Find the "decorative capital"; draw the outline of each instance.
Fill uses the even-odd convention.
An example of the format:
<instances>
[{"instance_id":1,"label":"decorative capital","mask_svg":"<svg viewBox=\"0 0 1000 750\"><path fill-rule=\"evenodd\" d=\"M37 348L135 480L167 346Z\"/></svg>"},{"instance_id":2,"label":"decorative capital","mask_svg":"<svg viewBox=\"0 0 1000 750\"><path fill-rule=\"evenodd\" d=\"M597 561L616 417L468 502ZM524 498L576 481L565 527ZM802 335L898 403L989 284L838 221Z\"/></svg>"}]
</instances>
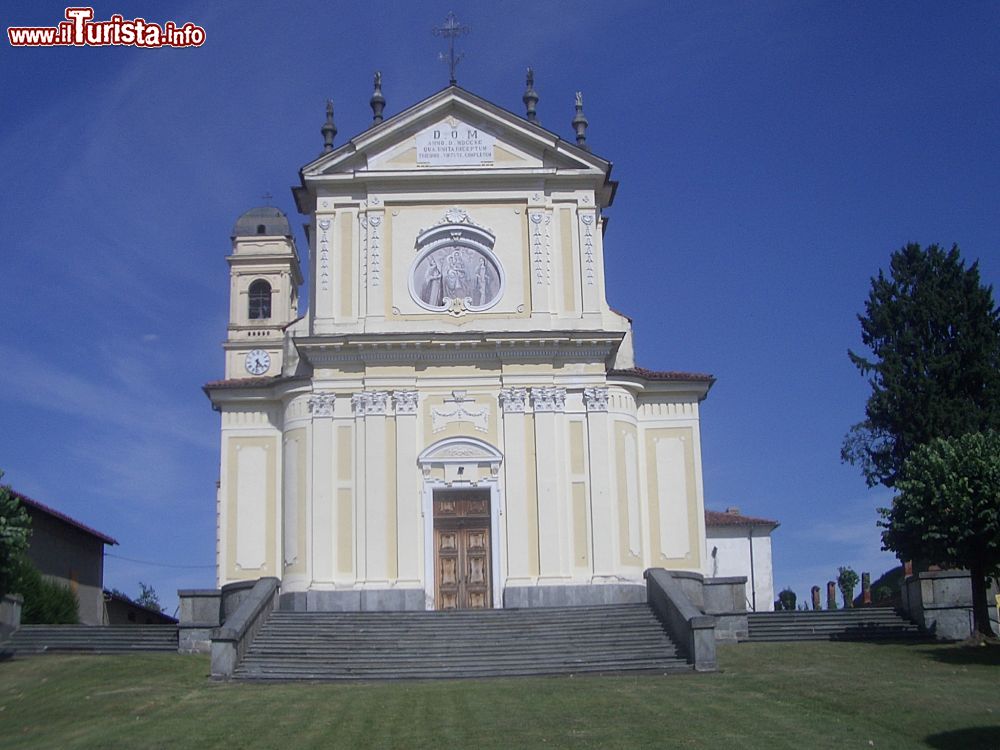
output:
<instances>
[{"instance_id":1,"label":"decorative capital","mask_svg":"<svg viewBox=\"0 0 1000 750\"><path fill-rule=\"evenodd\" d=\"M388 408L388 402L389 394L385 391L365 391L361 393L353 395L351 401L355 416L380 415L386 415Z\"/></svg>"},{"instance_id":2,"label":"decorative capital","mask_svg":"<svg viewBox=\"0 0 1000 750\"><path fill-rule=\"evenodd\" d=\"M532 407L535 412L560 412L564 410L566 390L561 387L545 386L543 387L535 387L530 389Z\"/></svg>"},{"instance_id":3,"label":"decorative capital","mask_svg":"<svg viewBox=\"0 0 1000 750\"><path fill-rule=\"evenodd\" d=\"M392 395L395 407L395 411L397 415L404 414L416 414L418 403L418 391L394 391Z\"/></svg>"},{"instance_id":4,"label":"decorative capital","mask_svg":"<svg viewBox=\"0 0 1000 750\"><path fill-rule=\"evenodd\" d=\"M527 391L523 388L512 388L502 389L499 394L499 398L501 403L501 407L504 413L524 413L527 400Z\"/></svg>"},{"instance_id":5,"label":"decorative capital","mask_svg":"<svg viewBox=\"0 0 1000 750\"><path fill-rule=\"evenodd\" d=\"M308 400L308 408L311 415L315 417L332 417L334 414L335 394L331 392L317 392L310 396Z\"/></svg>"},{"instance_id":6,"label":"decorative capital","mask_svg":"<svg viewBox=\"0 0 1000 750\"><path fill-rule=\"evenodd\" d=\"M608 387L589 387L584 389L584 398L587 411L601 411L606 412L608 409Z\"/></svg>"}]
</instances>

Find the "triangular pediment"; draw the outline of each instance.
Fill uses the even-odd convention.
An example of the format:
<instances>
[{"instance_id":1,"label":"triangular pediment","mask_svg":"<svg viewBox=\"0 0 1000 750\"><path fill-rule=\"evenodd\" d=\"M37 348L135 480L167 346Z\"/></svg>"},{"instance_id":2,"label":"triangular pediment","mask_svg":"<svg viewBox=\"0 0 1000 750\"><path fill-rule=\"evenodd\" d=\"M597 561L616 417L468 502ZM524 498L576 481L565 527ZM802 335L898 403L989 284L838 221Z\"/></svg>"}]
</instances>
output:
<instances>
[{"instance_id":1,"label":"triangular pediment","mask_svg":"<svg viewBox=\"0 0 1000 750\"><path fill-rule=\"evenodd\" d=\"M536 171L551 170L606 176L610 168L610 163L564 140L556 134L453 85L362 133L302 168L303 178L351 174L425 171L429 173L474 170Z\"/></svg>"}]
</instances>

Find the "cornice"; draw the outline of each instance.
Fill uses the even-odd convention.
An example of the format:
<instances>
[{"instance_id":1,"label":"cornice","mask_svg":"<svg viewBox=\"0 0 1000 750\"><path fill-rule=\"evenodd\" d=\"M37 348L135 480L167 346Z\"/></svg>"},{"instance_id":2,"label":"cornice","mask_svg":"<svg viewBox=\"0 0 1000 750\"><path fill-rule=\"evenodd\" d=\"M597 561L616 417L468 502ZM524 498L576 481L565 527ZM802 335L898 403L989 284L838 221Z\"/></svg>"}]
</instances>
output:
<instances>
[{"instance_id":1,"label":"cornice","mask_svg":"<svg viewBox=\"0 0 1000 750\"><path fill-rule=\"evenodd\" d=\"M604 361L617 349L624 334L616 332L579 332L573 331L531 336L520 334L422 334L389 336L381 334L312 337L292 339L301 356L313 366L360 362L471 362L525 360L551 361L557 359Z\"/></svg>"}]
</instances>

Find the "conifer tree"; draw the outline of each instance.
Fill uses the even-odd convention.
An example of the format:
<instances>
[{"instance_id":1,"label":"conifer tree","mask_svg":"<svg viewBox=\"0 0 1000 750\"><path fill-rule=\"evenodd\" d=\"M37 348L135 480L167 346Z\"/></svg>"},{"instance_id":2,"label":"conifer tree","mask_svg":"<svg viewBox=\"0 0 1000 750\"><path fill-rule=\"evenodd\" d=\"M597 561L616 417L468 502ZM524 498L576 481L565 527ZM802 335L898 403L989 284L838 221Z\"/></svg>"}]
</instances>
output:
<instances>
[{"instance_id":1,"label":"conifer tree","mask_svg":"<svg viewBox=\"0 0 1000 750\"><path fill-rule=\"evenodd\" d=\"M864 315L859 315L863 343L872 353L871 359L849 350L851 361L869 381L872 390L866 405L866 419L852 428L844 442L841 458L860 467L869 485L894 486L904 461L915 448L934 439L1000 429L1000 314L994 302L991 286L981 284L977 261L967 268L956 245L948 252L934 244L925 249L910 243L891 256L889 275L881 271L872 280Z\"/></svg>"}]
</instances>

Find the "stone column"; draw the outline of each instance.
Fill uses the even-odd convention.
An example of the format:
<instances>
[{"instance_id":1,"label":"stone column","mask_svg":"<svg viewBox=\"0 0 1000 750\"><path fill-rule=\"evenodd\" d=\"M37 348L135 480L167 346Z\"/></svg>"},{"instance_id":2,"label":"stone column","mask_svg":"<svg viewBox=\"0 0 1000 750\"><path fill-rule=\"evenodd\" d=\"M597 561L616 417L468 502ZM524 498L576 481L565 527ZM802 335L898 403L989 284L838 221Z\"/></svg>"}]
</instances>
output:
<instances>
[{"instance_id":1,"label":"stone column","mask_svg":"<svg viewBox=\"0 0 1000 750\"><path fill-rule=\"evenodd\" d=\"M567 577L571 568L568 547L568 520L565 508L566 502L566 461L563 436L564 429L565 389L558 387L535 387L530 390L531 403L534 413L537 482L540 579L559 579Z\"/></svg>"},{"instance_id":2,"label":"stone column","mask_svg":"<svg viewBox=\"0 0 1000 750\"><path fill-rule=\"evenodd\" d=\"M836 594L837 588L836 583L832 581L828 581L827 586L827 610L833 610L837 608L836 601Z\"/></svg>"},{"instance_id":3,"label":"stone column","mask_svg":"<svg viewBox=\"0 0 1000 750\"><path fill-rule=\"evenodd\" d=\"M616 543L618 526L612 492L608 456L612 454L608 412L608 387L594 387L584 389L584 399L587 411L590 500L593 552L593 574L595 579L613 580L615 576Z\"/></svg>"},{"instance_id":4,"label":"stone column","mask_svg":"<svg viewBox=\"0 0 1000 750\"><path fill-rule=\"evenodd\" d=\"M811 590L811 599L812 609L815 611L821 609L820 587L814 585Z\"/></svg>"},{"instance_id":5,"label":"stone column","mask_svg":"<svg viewBox=\"0 0 1000 750\"><path fill-rule=\"evenodd\" d=\"M506 502L507 552L508 585L522 585L531 583L537 572L532 570L531 559L537 556L537 537L531 533L534 523L535 509L531 500L534 496L533 481L528 483L534 469L528 465L526 402L528 392L523 388L503 388L499 395L503 421L504 445L504 486Z\"/></svg>"},{"instance_id":6,"label":"stone column","mask_svg":"<svg viewBox=\"0 0 1000 750\"><path fill-rule=\"evenodd\" d=\"M417 463L417 429L418 391L394 391L393 395L396 429L396 489L398 582L405 584L419 584L422 579L422 567L421 550L423 531L421 512L421 479Z\"/></svg>"},{"instance_id":7,"label":"stone column","mask_svg":"<svg viewBox=\"0 0 1000 750\"><path fill-rule=\"evenodd\" d=\"M867 606L872 604L872 598L870 572L863 572L861 577L862 583L862 597L863 605Z\"/></svg>"},{"instance_id":8,"label":"stone column","mask_svg":"<svg viewBox=\"0 0 1000 750\"><path fill-rule=\"evenodd\" d=\"M312 419L311 461L312 477L311 543L312 549L312 579L319 582L332 583L335 576L335 513L334 506L336 499L334 470L336 463L334 433L334 418L335 396L330 392L316 392L309 398L308 406Z\"/></svg>"}]
</instances>

